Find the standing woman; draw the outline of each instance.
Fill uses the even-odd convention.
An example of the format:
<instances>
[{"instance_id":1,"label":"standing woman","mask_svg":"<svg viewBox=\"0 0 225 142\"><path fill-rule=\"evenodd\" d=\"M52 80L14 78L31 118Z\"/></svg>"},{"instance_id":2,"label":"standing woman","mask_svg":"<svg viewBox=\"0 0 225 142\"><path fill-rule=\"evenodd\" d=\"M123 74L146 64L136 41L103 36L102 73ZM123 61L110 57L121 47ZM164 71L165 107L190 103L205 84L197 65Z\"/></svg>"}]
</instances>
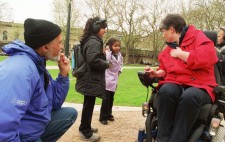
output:
<instances>
[{"instance_id":1,"label":"standing woman","mask_svg":"<svg viewBox=\"0 0 225 142\"><path fill-rule=\"evenodd\" d=\"M79 127L80 137L81 139L88 140L96 141L100 140L100 136L96 133L97 129L92 128L91 125L92 118L96 97L98 97L104 99L105 97L105 70L110 67L110 63L106 61L106 59L105 55L103 51L103 41L102 39L106 31L107 26L106 19L102 19L98 17L93 17L95 18L89 18L87 22L86 23L80 43L81 43L81 53L84 58L86 62L86 70L84 74L80 76L77 77L77 81L75 87L76 91L84 95L84 99L81 119L81 123Z\"/></svg>"}]
</instances>

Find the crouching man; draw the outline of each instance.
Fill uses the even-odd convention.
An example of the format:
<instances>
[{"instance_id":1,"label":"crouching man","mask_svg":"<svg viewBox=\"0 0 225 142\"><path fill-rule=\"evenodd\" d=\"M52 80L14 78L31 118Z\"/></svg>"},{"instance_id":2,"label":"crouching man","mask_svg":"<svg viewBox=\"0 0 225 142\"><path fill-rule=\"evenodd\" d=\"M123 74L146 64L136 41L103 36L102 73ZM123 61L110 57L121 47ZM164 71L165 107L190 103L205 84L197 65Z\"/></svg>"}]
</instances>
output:
<instances>
[{"instance_id":1,"label":"crouching man","mask_svg":"<svg viewBox=\"0 0 225 142\"><path fill-rule=\"evenodd\" d=\"M18 40L16 40L3 47L2 50L10 56L1 62L0 63L0 105L1 103L0 112L0 141L27 142L33 141L54 142L60 138L70 127L75 121L77 117L77 111L73 108L63 108L61 107L65 99L69 89L69 82L68 73L70 69L69 59L60 51L63 49L61 30L59 26L51 22L44 20L27 18L24 23L24 34L25 44ZM59 71L58 78L54 80L46 69L46 60L52 60L58 62Z\"/></svg>"}]
</instances>

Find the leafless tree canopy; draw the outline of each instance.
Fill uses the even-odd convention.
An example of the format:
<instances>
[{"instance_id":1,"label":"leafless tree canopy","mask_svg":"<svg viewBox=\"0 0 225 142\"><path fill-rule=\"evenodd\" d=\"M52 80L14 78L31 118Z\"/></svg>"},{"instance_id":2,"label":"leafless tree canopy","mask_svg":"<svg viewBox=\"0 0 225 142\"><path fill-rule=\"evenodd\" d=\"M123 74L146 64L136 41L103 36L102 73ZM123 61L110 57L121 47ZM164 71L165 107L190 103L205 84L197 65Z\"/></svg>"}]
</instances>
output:
<instances>
[{"instance_id":1,"label":"leafless tree canopy","mask_svg":"<svg viewBox=\"0 0 225 142\"><path fill-rule=\"evenodd\" d=\"M8 5L8 3L0 0L0 21L12 21L12 17L13 19L12 14L12 10Z\"/></svg>"},{"instance_id":2,"label":"leafless tree canopy","mask_svg":"<svg viewBox=\"0 0 225 142\"><path fill-rule=\"evenodd\" d=\"M125 57L125 64L128 63L130 56L136 47L150 48L153 53L152 58L157 61L157 54L161 51L164 46L164 42L160 33L159 28L160 23L163 17L169 13L180 13L186 20L188 24L194 24L198 28L204 30L216 30L220 27L225 25L225 20L224 16L225 10L225 0L179 0L181 1L173 0L105 0L83 0L85 1L77 0L54 0L53 3L54 21L62 27L64 34L66 30L68 14L68 6L71 2L71 27L78 27L82 28L89 17L99 16L107 19L108 23L108 33L105 38L105 42L111 35L116 36L121 39L126 56ZM13 17L12 13L13 9L10 8L7 2L0 0L0 21L12 21Z\"/></svg>"},{"instance_id":3,"label":"leafless tree canopy","mask_svg":"<svg viewBox=\"0 0 225 142\"><path fill-rule=\"evenodd\" d=\"M181 1L173 0L107 0L84 0L86 1L72 0L73 5L72 12L74 17L72 23L72 25L81 27L89 17L98 16L102 17L107 19L108 23L108 27L109 31L119 31L122 43L123 43L126 55L125 63L128 63L129 59L130 52L139 45L142 45L142 47L149 48L154 52L153 58L156 60L158 53L163 49L164 43L159 28L160 23L163 17L169 13L179 13L184 16L188 24L194 24L198 28L204 30L217 30L221 26L225 26L225 20L224 16L225 10L225 0L179 0ZM68 1L55 0L54 8L56 21L61 24L66 25ZM105 38L108 39L110 34Z\"/></svg>"}]
</instances>

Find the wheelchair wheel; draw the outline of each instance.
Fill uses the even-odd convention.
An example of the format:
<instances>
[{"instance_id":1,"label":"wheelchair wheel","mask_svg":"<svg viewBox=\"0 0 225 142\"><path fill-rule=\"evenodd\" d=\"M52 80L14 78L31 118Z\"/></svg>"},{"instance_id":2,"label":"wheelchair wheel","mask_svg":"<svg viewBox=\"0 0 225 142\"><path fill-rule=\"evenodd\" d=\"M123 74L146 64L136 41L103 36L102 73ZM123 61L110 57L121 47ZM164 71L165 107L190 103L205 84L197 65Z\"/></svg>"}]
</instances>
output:
<instances>
[{"instance_id":1,"label":"wheelchair wheel","mask_svg":"<svg viewBox=\"0 0 225 142\"><path fill-rule=\"evenodd\" d=\"M150 112L147 117L146 120L145 124L146 126L146 142L155 142L155 140L157 133L157 128L156 130L157 124L156 117L155 113L151 112ZM151 130L155 130L155 134L153 131Z\"/></svg>"},{"instance_id":2,"label":"wheelchair wheel","mask_svg":"<svg viewBox=\"0 0 225 142\"><path fill-rule=\"evenodd\" d=\"M152 138L151 129L151 122L153 118L152 113L150 112L147 117L146 120L145 124L146 126L146 142L152 142Z\"/></svg>"},{"instance_id":3,"label":"wheelchair wheel","mask_svg":"<svg viewBox=\"0 0 225 142\"><path fill-rule=\"evenodd\" d=\"M219 126L218 130L215 136L213 137L212 138L211 142L224 142L225 130L225 128L221 126Z\"/></svg>"}]
</instances>

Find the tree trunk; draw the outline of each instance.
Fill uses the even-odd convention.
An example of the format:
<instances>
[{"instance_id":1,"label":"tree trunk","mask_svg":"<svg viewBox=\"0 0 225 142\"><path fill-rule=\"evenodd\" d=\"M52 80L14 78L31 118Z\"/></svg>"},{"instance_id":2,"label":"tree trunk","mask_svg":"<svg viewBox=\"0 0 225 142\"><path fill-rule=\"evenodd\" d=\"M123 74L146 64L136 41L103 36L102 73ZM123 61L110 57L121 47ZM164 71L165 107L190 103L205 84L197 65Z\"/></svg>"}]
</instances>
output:
<instances>
[{"instance_id":1,"label":"tree trunk","mask_svg":"<svg viewBox=\"0 0 225 142\"><path fill-rule=\"evenodd\" d=\"M125 64L124 62L125 65L129 64L129 57L130 53L129 55L129 49L127 47L125 50Z\"/></svg>"}]
</instances>

